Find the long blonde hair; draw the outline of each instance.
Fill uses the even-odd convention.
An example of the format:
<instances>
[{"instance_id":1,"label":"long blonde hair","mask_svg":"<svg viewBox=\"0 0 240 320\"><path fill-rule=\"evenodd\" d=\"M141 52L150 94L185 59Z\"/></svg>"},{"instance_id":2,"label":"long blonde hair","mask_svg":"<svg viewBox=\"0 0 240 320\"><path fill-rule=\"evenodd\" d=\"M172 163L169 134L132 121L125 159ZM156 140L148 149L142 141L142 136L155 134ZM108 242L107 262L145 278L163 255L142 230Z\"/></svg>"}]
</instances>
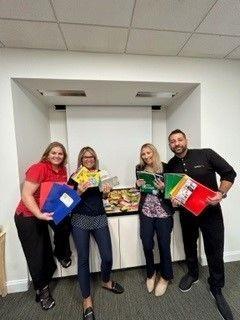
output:
<instances>
[{"instance_id":1,"label":"long blonde hair","mask_svg":"<svg viewBox=\"0 0 240 320\"><path fill-rule=\"evenodd\" d=\"M63 155L64 155L62 164L60 165L66 165L67 161L67 153L65 147L60 143L55 141L55 142L50 143L44 152L40 160L41 161L45 161L47 160L50 153L53 148L58 147L62 149Z\"/></svg>"},{"instance_id":2,"label":"long blonde hair","mask_svg":"<svg viewBox=\"0 0 240 320\"><path fill-rule=\"evenodd\" d=\"M95 164L94 169L99 169L99 161L96 153L93 148L92 148L88 146L84 147L80 150L78 157L77 168L79 168L82 164L82 160L85 153L87 152L92 153L90 154L94 157L95 161Z\"/></svg>"},{"instance_id":3,"label":"long blonde hair","mask_svg":"<svg viewBox=\"0 0 240 320\"><path fill-rule=\"evenodd\" d=\"M149 143L144 143L146 144L143 144L140 150L140 160L139 164L140 168L144 170L146 167L147 166L143 159L141 155L144 148L149 148L153 153L153 167L152 167L154 172L160 172L160 174L163 170L163 166L161 161L160 156L156 148L153 144Z\"/></svg>"}]
</instances>

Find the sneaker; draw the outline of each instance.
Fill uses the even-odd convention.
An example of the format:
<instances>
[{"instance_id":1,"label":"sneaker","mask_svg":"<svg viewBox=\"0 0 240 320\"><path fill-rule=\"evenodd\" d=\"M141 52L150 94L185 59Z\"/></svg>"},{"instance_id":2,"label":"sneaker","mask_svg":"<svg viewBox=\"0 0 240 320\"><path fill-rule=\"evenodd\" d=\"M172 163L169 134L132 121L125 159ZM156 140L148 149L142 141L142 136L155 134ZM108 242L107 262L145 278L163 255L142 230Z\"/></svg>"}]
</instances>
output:
<instances>
[{"instance_id":1,"label":"sneaker","mask_svg":"<svg viewBox=\"0 0 240 320\"><path fill-rule=\"evenodd\" d=\"M54 307L55 303L55 302L50 293L49 288L47 285L46 287L38 291L37 290L36 297L36 302L40 302L41 306L43 310L48 310Z\"/></svg>"},{"instance_id":2,"label":"sneaker","mask_svg":"<svg viewBox=\"0 0 240 320\"><path fill-rule=\"evenodd\" d=\"M151 277L153 278L147 278L146 283L147 289L150 294L154 289L156 277L156 273L153 273L155 274Z\"/></svg>"},{"instance_id":3,"label":"sneaker","mask_svg":"<svg viewBox=\"0 0 240 320\"><path fill-rule=\"evenodd\" d=\"M95 320L94 312L92 307L88 307L83 313L83 320Z\"/></svg>"},{"instance_id":4,"label":"sneaker","mask_svg":"<svg viewBox=\"0 0 240 320\"><path fill-rule=\"evenodd\" d=\"M157 284L155 288L155 293L154 291L155 296L161 296L165 293L168 286L169 281L162 278L161 277Z\"/></svg>"},{"instance_id":5,"label":"sneaker","mask_svg":"<svg viewBox=\"0 0 240 320\"><path fill-rule=\"evenodd\" d=\"M228 304L220 290L216 291L210 289L210 291L212 295L216 302L217 308L219 312L223 318L223 319L228 320L234 320L232 312Z\"/></svg>"},{"instance_id":6,"label":"sneaker","mask_svg":"<svg viewBox=\"0 0 240 320\"><path fill-rule=\"evenodd\" d=\"M183 276L179 284L179 288L182 292L186 292L190 290L193 284L197 283L199 281L198 278L195 278L188 274L187 274Z\"/></svg>"}]
</instances>

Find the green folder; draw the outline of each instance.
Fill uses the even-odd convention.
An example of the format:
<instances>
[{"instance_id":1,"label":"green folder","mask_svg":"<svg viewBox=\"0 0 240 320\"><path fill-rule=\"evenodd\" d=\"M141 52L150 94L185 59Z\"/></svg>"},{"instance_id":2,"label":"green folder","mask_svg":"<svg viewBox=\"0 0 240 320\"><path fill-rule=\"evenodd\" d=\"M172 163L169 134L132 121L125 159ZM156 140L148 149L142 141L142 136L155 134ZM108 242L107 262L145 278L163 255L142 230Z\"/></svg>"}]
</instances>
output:
<instances>
[{"instance_id":1,"label":"green folder","mask_svg":"<svg viewBox=\"0 0 240 320\"><path fill-rule=\"evenodd\" d=\"M149 172L143 171L137 171L137 175L138 179L142 179L146 182L145 183L144 185L140 187L141 192L145 193L156 194L154 195L158 194L159 191L157 187L156 186L157 179L163 179L163 177L161 174L157 174Z\"/></svg>"},{"instance_id":2,"label":"green folder","mask_svg":"<svg viewBox=\"0 0 240 320\"><path fill-rule=\"evenodd\" d=\"M175 187L182 178L183 176L183 174L175 173L165 173L164 176L165 187L164 196L165 199L169 199L170 198L170 194L171 190Z\"/></svg>"}]
</instances>

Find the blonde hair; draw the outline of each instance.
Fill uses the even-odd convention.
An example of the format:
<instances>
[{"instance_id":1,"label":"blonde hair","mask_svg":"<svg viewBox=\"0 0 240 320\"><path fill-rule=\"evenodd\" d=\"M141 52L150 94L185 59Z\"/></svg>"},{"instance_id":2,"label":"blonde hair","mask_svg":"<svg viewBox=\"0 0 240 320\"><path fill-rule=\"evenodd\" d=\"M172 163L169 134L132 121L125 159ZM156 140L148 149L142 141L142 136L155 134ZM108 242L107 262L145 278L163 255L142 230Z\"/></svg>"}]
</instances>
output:
<instances>
[{"instance_id":1,"label":"blonde hair","mask_svg":"<svg viewBox=\"0 0 240 320\"><path fill-rule=\"evenodd\" d=\"M65 147L60 143L55 141L55 142L50 143L44 152L40 160L40 161L44 161L48 160L48 157L50 153L53 148L57 147L61 148L64 156L61 165L66 165L67 161L67 153Z\"/></svg>"},{"instance_id":2,"label":"blonde hair","mask_svg":"<svg viewBox=\"0 0 240 320\"><path fill-rule=\"evenodd\" d=\"M95 161L95 164L94 169L99 169L99 161L96 153L93 148L92 148L88 146L84 147L80 150L78 157L77 168L79 168L82 164L82 160L85 153L87 152L92 153L90 154L94 157Z\"/></svg>"},{"instance_id":3,"label":"blonde hair","mask_svg":"<svg viewBox=\"0 0 240 320\"><path fill-rule=\"evenodd\" d=\"M141 155L144 148L149 148L153 153L153 167L152 167L154 172L162 172L163 170L162 162L161 161L160 156L156 148L153 144L149 143L144 143L146 144L143 144L140 150L140 160L139 165L143 171L146 167L147 166L143 159Z\"/></svg>"}]
</instances>

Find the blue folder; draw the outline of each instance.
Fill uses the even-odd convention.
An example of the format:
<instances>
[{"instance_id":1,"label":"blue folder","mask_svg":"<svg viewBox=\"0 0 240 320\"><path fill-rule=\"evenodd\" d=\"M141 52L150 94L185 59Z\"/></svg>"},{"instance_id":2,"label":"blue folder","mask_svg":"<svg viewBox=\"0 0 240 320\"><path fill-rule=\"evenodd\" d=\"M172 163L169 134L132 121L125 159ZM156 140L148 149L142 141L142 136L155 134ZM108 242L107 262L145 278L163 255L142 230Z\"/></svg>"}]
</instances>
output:
<instances>
[{"instance_id":1,"label":"blue folder","mask_svg":"<svg viewBox=\"0 0 240 320\"><path fill-rule=\"evenodd\" d=\"M55 183L54 183L42 208L42 212L54 212L53 216L53 220L55 224L57 224L63 220L67 215L69 215L74 208L81 200L81 199L77 192L66 185L62 185Z\"/></svg>"}]
</instances>

